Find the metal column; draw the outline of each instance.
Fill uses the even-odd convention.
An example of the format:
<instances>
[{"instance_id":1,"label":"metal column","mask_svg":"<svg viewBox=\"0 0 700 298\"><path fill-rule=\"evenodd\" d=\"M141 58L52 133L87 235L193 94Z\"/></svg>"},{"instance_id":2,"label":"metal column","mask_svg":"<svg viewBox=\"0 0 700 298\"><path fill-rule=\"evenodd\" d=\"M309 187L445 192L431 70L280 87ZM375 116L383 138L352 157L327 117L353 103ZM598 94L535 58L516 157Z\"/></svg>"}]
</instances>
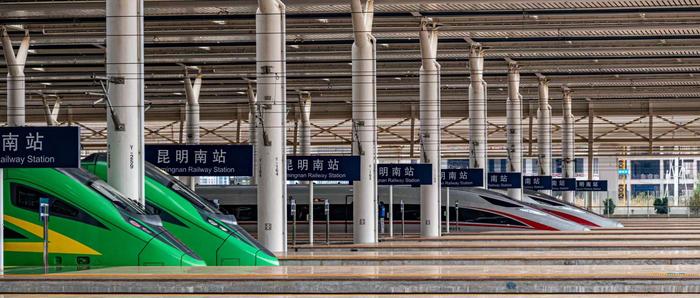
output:
<instances>
[{"instance_id":1,"label":"metal column","mask_svg":"<svg viewBox=\"0 0 700 298\"><path fill-rule=\"evenodd\" d=\"M311 127L310 123L311 101L310 93L306 92L299 93L299 101L301 121L301 127L299 133L301 149L300 152L302 156L311 156ZM314 198L314 181L308 181L309 211L309 243L314 244L314 218L313 214Z\"/></svg>"},{"instance_id":2,"label":"metal column","mask_svg":"<svg viewBox=\"0 0 700 298\"><path fill-rule=\"evenodd\" d=\"M371 33L372 29L374 8L374 0L368 0L364 8L360 0L352 0L351 4L354 38L355 42L352 47L352 78L353 154L359 155L361 160L360 181L356 181L353 185L354 202L353 207L353 237L354 243L377 243L377 191L376 170L377 158L376 105L376 41Z\"/></svg>"},{"instance_id":3,"label":"metal column","mask_svg":"<svg viewBox=\"0 0 700 298\"><path fill-rule=\"evenodd\" d=\"M421 24L420 39L422 65L420 72L420 103L419 107L420 121L421 163L432 164L432 183L428 185L421 185L420 214L421 218L420 231L421 237L439 237L441 233L441 207L440 200L441 190L440 171L441 167L440 144L440 66L437 62L437 52L438 36L437 29L425 18Z\"/></svg>"},{"instance_id":4,"label":"metal column","mask_svg":"<svg viewBox=\"0 0 700 298\"><path fill-rule=\"evenodd\" d=\"M575 160L574 153L575 140L574 139L574 117L572 114L572 99L571 95L572 91L566 87L562 87L563 96L562 109L563 116L562 133L562 170L564 178L575 178L574 165ZM575 191L565 191L562 196L564 201L570 203L574 203L575 195Z\"/></svg>"},{"instance_id":5,"label":"metal column","mask_svg":"<svg viewBox=\"0 0 700 298\"><path fill-rule=\"evenodd\" d=\"M261 117L258 129L256 129L258 146L256 160L258 164L257 198L258 210L258 239L265 247L274 252L286 252L286 150L286 73L285 66L286 62L285 43L285 6L280 0L258 0L259 7L256 13L256 46L257 68L257 103Z\"/></svg>"},{"instance_id":6,"label":"metal column","mask_svg":"<svg viewBox=\"0 0 700 298\"><path fill-rule=\"evenodd\" d=\"M538 162L539 166L538 175L543 176L551 176L552 146L551 123L552 109L549 103L549 80L542 75L538 75L539 83L539 94L537 115L538 123ZM551 194L551 190L543 190L544 193Z\"/></svg>"},{"instance_id":7,"label":"metal column","mask_svg":"<svg viewBox=\"0 0 700 298\"><path fill-rule=\"evenodd\" d=\"M144 139L144 114L143 43L143 0L128 1L112 0L106 0L106 71L108 79L108 89L107 100L111 101L112 109L107 109L108 139L108 173L109 183L126 196L144 206L145 202L144 187L144 157L143 153Z\"/></svg>"},{"instance_id":8,"label":"metal column","mask_svg":"<svg viewBox=\"0 0 700 298\"><path fill-rule=\"evenodd\" d=\"M60 97L56 96L56 101L54 102L53 109L50 105L48 98L49 96L41 94L42 102L44 106L45 113L47 126L59 126L58 118L60 107L61 100Z\"/></svg>"},{"instance_id":9,"label":"metal column","mask_svg":"<svg viewBox=\"0 0 700 298\"><path fill-rule=\"evenodd\" d=\"M258 147L256 134L256 128L258 124L258 119L259 115L258 112L256 95L252 85L249 81L247 89L247 94L249 101L249 133L248 144L253 146L253 174L251 177L251 185L255 185L257 182L258 167L257 158L256 160L257 153L256 151Z\"/></svg>"},{"instance_id":10,"label":"metal column","mask_svg":"<svg viewBox=\"0 0 700 298\"><path fill-rule=\"evenodd\" d=\"M25 81L24 70L26 59L28 54L30 39L27 30L16 55L12 47L11 41L5 27L0 28L2 36L2 42L6 64L8 69L7 80L7 126L25 126ZM0 275L4 275L4 236L2 231L4 231L4 199L0 196ZM4 193L4 170L0 168L0 194Z\"/></svg>"},{"instance_id":11,"label":"metal column","mask_svg":"<svg viewBox=\"0 0 700 298\"><path fill-rule=\"evenodd\" d=\"M185 127L186 143L189 144L200 144L200 133L199 128L200 124L200 115L199 98L202 81L202 74L197 75L193 84L187 73L184 80L187 101L186 104L186 123ZM183 177L186 184L193 190L195 190L197 177L191 176Z\"/></svg>"},{"instance_id":12,"label":"metal column","mask_svg":"<svg viewBox=\"0 0 700 298\"><path fill-rule=\"evenodd\" d=\"M481 45L477 43L471 43L469 55L470 80L469 91L469 129L470 151L469 160L470 158L470 168L480 168L484 169L484 189L487 185L487 176L488 172L487 155L487 85L483 78L483 70L484 54Z\"/></svg>"},{"instance_id":13,"label":"metal column","mask_svg":"<svg viewBox=\"0 0 700 298\"><path fill-rule=\"evenodd\" d=\"M520 77L518 64L510 59L508 62L508 85L509 95L506 102L507 118L507 159L509 172L522 172L522 107L521 96L519 92ZM522 183L520 188L508 189L508 195L513 198L518 200L522 200Z\"/></svg>"}]
</instances>

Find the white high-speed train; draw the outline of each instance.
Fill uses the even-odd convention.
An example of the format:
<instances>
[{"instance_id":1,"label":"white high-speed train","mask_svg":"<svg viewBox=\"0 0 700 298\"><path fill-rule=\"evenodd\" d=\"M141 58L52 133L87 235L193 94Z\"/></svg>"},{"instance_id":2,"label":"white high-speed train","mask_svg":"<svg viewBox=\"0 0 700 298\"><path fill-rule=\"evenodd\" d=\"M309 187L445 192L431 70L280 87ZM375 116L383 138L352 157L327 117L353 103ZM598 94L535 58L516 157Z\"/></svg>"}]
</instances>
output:
<instances>
[{"instance_id":1,"label":"white high-speed train","mask_svg":"<svg viewBox=\"0 0 700 298\"><path fill-rule=\"evenodd\" d=\"M610 219L588 211L558 199L554 197L540 192L529 190L524 190L524 201L534 204L535 207L546 212L569 220L589 227L602 228L621 228L625 226L617 221Z\"/></svg>"},{"instance_id":2,"label":"white high-speed train","mask_svg":"<svg viewBox=\"0 0 700 298\"><path fill-rule=\"evenodd\" d=\"M521 230L584 231L589 229L585 226L539 210L531 204L518 201L498 192L476 188L450 189L450 224L452 229L471 232L486 231ZM331 233L352 232L352 206L353 200L352 185L314 185L314 223L316 231L322 231L325 226L324 200L329 200ZM236 216L240 225L252 231L256 230L257 208L256 186L197 186L197 193L211 200L218 200L222 210ZM394 225L401 225L400 201L404 203L404 226L407 233L419 233L420 188L407 186L393 186L393 198ZM288 198L296 202L297 229L304 231L308 216L308 185L288 185ZM378 202L389 204L389 195L388 186L379 186ZM445 214L445 204L446 192L443 188L443 214ZM288 221L292 221L288 207ZM456 202L459 207L455 207Z\"/></svg>"}]
</instances>

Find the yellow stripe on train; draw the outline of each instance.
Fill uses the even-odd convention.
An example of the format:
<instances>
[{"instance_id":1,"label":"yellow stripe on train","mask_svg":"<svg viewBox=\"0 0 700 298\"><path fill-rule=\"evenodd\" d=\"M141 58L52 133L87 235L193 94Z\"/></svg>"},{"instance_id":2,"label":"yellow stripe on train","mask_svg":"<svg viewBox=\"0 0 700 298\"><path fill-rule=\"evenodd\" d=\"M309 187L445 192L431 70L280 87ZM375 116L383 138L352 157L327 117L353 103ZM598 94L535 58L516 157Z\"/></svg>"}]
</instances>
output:
<instances>
[{"instance_id":1,"label":"yellow stripe on train","mask_svg":"<svg viewBox=\"0 0 700 298\"><path fill-rule=\"evenodd\" d=\"M100 255L102 254L89 247L71 238L57 232L49 230L49 253L79 254L86 255ZM5 251L12 252L28 252L43 253L43 242L5 242ZM43 239L43 227L21 219L6 215L5 214L4 220L38 237Z\"/></svg>"}]
</instances>

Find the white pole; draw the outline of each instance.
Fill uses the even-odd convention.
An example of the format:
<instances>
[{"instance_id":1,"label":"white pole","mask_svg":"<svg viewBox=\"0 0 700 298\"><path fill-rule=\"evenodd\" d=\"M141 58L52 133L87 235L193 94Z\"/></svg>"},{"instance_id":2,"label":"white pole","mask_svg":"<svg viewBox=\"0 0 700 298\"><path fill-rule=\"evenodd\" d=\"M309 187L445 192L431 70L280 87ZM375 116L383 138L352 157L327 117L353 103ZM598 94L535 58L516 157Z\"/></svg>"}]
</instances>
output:
<instances>
[{"instance_id":1,"label":"white pole","mask_svg":"<svg viewBox=\"0 0 700 298\"><path fill-rule=\"evenodd\" d=\"M311 127L310 123L311 101L311 97L309 93L299 93L299 100L301 119L301 125L299 133L300 141L300 152L302 156L311 156ZM314 185L313 181L308 181L309 205L309 243L313 245L314 237L313 213L314 199Z\"/></svg>"},{"instance_id":2,"label":"white pole","mask_svg":"<svg viewBox=\"0 0 700 298\"><path fill-rule=\"evenodd\" d=\"M470 150L470 168L480 168L484 170L483 180L484 184L483 188L487 188L487 174L488 169L487 160L487 111L486 84L483 78L483 70L484 54L481 45L477 43L470 44L469 61L470 74L469 97L469 128Z\"/></svg>"},{"instance_id":3,"label":"white pole","mask_svg":"<svg viewBox=\"0 0 700 298\"><path fill-rule=\"evenodd\" d=\"M373 0L368 0L363 8L360 0L352 0L351 5L354 36L355 41L352 47L352 103L353 125L353 155L360 155L361 179L353 184L354 203L353 208L353 237L354 243L377 243L377 229L376 224L377 192L376 169L377 160L376 147L377 143L376 122L376 42L371 33L373 20Z\"/></svg>"},{"instance_id":4,"label":"white pole","mask_svg":"<svg viewBox=\"0 0 700 298\"><path fill-rule=\"evenodd\" d=\"M389 185L389 206L388 210L389 224L389 237L393 239L394 234L393 229L393 185Z\"/></svg>"},{"instance_id":5,"label":"white pole","mask_svg":"<svg viewBox=\"0 0 700 298\"><path fill-rule=\"evenodd\" d=\"M563 114L562 137L562 170L564 178L575 178L574 169L574 148L575 144L574 135L574 117L572 114L572 99L571 95L572 91L568 88L562 86L563 96L563 104L562 108ZM570 203L574 203L575 195L575 191L565 191L562 196L564 201Z\"/></svg>"},{"instance_id":6,"label":"white pole","mask_svg":"<svg viewBox=\"0 0 700 298\"><path fill-rule=\"evenodd\" d=\"M257 174L259 173L257 160L256 158L257 154L256 151L259 146L257 143L256 130L257 125L258 127L258 116L257 101L255 92L251 83L249 81L247 89L247 94L249 101L249 135L248 144L253 146L253 174L251 177L251 185L256 185L257 181Z\"/></svg>"},{"instance_id":7,"label":"white pole","mask_svg":"<svg viewBox=\"0 0 700 298\"><path fill-rule=\"evenodd\" d=\"M112 109L107 108L108 136L108 171L109 183L126 196L143 206L145 205L143 173L144 160L143 151L144 140L143 127L144 100L143 95L144 80L143 75L143 0L131 1L109 0L106 3L106 72L109 80L108 87L108 98L111 102ZM116 118L120 123L114 123ZM113 118L112 113L118 116Z\"/></svg>"},{"instance_id":8,"label":"white pole","mask_svg":"<svg viewBox=\"0 0 700 298\"><path fill-rule=\"evenodd\" d=\"M520 77L518 64L511 60L508 64L508 79L509 95L506 102L507 114L507 154L508 168L509 172L517 172L521 173L521 183L522 181L522 109L521 96L519 92ZM508 189L508 195L517 200L522 200L522 183L520 188L514 188Z\"/></svg>"},{"instance_id":9,"label":"white pole","mask_svg":"<svg viewBox=\"0 0 700 298\"><path fill-rule=\"evenodd\" d=\"M202 81L202 75L198 74L193 85L190 78L186 74L184 81L187 101L186 106L186 144L200 144L200 133L199 129L200 125L200 112L199 99ZM191 176L186 176L185 183L193 190L195 190L197 177Z\"/></svg>"},{"instance_id":10,"label":"white pole","mask_svg":"<svg viewBox=\"0 0 700 298\"><path fill-rule=\"evenodd\" d=\"M258 210L258 238L263 245L273 252L286 252L286 227L286 151L285 120L286 116L285 57L284 52L285 42L284 4L277 0L258 0L259 7L256 14L257 101L262 117L259 122L260 127L256 129L258 144L256 160L259 165L257 196Z\"/></svg>"},{"instance_id":11,"label":"white pole","mask_svg":"<svg viewBox=\"0 0 700 298\"><path fill-rule=\"evenodd\" d=\"M421 163L431 164L433 174L431 185L420 185L421 195L420 209L421 221L420 227L421 237L439 237L441 233L440 178L440 100L440 69L437 60L437 52L438 36L436 28L430 28L425 19L421 25L420 38L422 65L420 72L420 131L421 153Z\"/></svg>"},{"instance_id":12,"label":"white pole","mask_svg":"<svg viewBox=\"0 0 700 298\"><path fill-rule=\"evenodd\" d=\"M450 233L450 215L449 211L450 207L450 188L448 187L446 187L446 205L445 203L446 209L446 233Z\"/></svg>"},{"instance_id":13,"label":"white pole","mask_svg":"<svg viewBox=\"0 0 700 298\"><path fill-rule=\"evenodd\" d=\"M1 27L1 31L4 54L8 70L7 79L7 126L25 126L25 82L24 69L28 53L30 38L26 31L16 56L12 47L11 41L5 27ZM4 237L3 233L4 229L4 198L0 196L0 275L4 275ZM4 194L4 170L0 168L0 194Z\"/></svg>"},{"instance_id":14,"label":"white pole","mask_svg":"<svg viewBox=\"0 0 700 298\"><path fill-rule=\"evenodd\" d=\"M551 137L551 115L552 117L551 107L549 104L549 82L544 76L539 76L539 95L537 116L538 120L538 158L539 170L538 174L541 176L551 176L551 150L552 146ZM551 194L551 190L544 190L543 192L547 194Z\"/></svg>"}]
</instances>

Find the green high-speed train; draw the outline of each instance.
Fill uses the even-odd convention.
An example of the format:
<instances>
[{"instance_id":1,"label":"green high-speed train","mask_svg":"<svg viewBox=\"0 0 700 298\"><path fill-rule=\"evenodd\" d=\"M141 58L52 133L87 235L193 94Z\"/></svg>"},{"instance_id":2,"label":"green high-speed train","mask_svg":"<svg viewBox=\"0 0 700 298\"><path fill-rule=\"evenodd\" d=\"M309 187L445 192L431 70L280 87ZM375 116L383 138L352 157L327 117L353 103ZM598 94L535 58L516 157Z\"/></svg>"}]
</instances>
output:
<instances>
[{"instance_id":1,"label":"green high-speed train","mask_svg":"<svg viewBox=\"0 0 700 298\"><path fill-rule=\"evenodd\" d=\"M205 266L205 262L193 251L164 229L158 216L148 214L136 203L122 195L106 183L83 169L4 169L4 210L5 262L7 266L43 266L43 228L39 215L39 205L42 198L48 199L49 204L48 265L67 270L114 266Z\"/></svg>"},{"instance_id":2,"label":"green high-speed train","mask_svg":"<svg viewBox=\"0 0 700 298\"><path fill-rule=\"evenodd\" d=\"M264 247L238 225L233 215L226 215L210 202L196 194L188 187L177 179L151 164L146 162L145 171L146 177L145 181L146 209L160 216L166 229L171 232L204 259L208 265L225 266L277 266L279 262L275 255ZM107 168L106 153L95 153L82 160L82 167L103 179L107 180Z\"/></svg>"}]
</instances>

